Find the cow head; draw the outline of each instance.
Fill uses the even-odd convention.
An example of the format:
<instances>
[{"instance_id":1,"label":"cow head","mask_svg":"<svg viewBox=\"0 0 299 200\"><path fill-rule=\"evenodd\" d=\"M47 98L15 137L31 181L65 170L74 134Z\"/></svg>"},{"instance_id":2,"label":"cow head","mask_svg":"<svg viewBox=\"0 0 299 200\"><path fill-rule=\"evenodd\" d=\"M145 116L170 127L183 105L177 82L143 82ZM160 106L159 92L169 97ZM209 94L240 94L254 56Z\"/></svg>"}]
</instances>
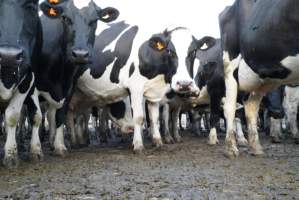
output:
<instances>
[{"instance_id":1,"label":"cow head","mask_svg":"<svg viewBox=\"0 0 299 200\"><path fill-rule=\"evenodd\" d=\"M35 54L35 53L39 51L41 47L41 26L38 14L38 0L0 0L0 77L1 81L0 86L0 94L2 99L6 100L10 98L14 89L20 82L25 77L26 73L32 64Z\"/></svg>"},{"instance_id":2,"label":"cow head","mask_svg":"<svg viewBox=\"0 0 299 200\"><path fill-rule=\"evenodd\" d=\"M190 67L191 69L194 62L195 54L196 50L204 46L205 42L201 40L197 41L192 35L188 29L184 28L178 28L171 31L166 31L166 35L167 34L171 35L171 40L176 49L176 53L178 58L178 68L176 73L173 77L171 83L171 87L176 93L180 94L184 94L188 96L197 96L199 93L199 89L196 85L194 81L193 76L189 72Z\"/></svg>"},{"instance_id":3,"label":"cow head","mask_svg":"<svg viewBox=\"0 0 299 200\"><path fill-rule=\"evenodd\" d=\"M98 20L102 21L106 23L110 22L114 20L118 17L119 13L115 8L110 8L110 7L102 9L99 7L91 0L88 3L88 5L79 6L78 2L81 2L78 0L73 1L57 0L47 0L40 5L41 9L47 16L52 17L59 17L63 23L64 29L64 40L66 45L66 49L67 57L68 62L75 64L86 64L91 61L91 57L93 53L93 47L95 39L95 32L97 28L97 24ZM53 5L52 1L61 2L61 4L57 5Z\"/></svg>"},{"instance_id":4,"label":"cow head","mask_svg":"<svg viewBox=\"0 0 299 200\"><path fill-rule=\"evenodd\" d=\"M160 74L164 74L166 83L170 83L173 76L177 72L178 61L174 46L171 40L170 35L163 33L158 33L160 34L155 34L151 36L151 38L142 44L139 50L139 66L141 74L146 77L150 79Z\"/></svg>"}]
</instances>

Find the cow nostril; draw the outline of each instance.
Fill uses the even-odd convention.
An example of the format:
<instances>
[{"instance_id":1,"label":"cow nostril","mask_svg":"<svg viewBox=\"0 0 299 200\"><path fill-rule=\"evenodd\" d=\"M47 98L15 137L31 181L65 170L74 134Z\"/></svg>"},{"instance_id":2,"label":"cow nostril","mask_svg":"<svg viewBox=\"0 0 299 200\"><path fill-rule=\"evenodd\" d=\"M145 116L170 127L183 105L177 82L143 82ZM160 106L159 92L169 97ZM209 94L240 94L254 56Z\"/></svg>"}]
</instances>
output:
<instances>
[{"instance_id":1,"label":"cow nostril","mask_svg":"<svg viewBox=\"0 0 299 200\"><path fill-rule=\"evenodd\" d=\"M85 50L81 49L77 50L73 50L72 52L72 56L75 58L87 58L89 56L89 52Z\"/></svg>"}]
</instances>

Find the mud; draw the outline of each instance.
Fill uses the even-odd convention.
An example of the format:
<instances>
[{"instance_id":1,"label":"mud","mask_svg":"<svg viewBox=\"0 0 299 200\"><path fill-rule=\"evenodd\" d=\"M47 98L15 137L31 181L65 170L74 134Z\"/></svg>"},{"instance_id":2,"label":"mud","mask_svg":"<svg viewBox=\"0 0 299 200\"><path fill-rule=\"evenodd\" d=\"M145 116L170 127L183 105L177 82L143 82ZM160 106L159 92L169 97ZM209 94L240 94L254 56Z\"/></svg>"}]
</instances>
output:
<instances>
[{"instance_id":1,"label":"mud","mask_svg":"<svg viewBox=\"0 0 299 200\"><path fill-rule=\"evenodd\" d=\"M187 134L182 144L166 145L161 149L154 149L149 142L143 155L134 155L129 144L118 146L113 145L103 146L94 146L70 152L65 158L55 157L46 152L43 163L35 163L22 161L17 169L10 170L0 167L0 199L92 199L149 199L153 200L180 199L186 200L190 199L199 200L214 199L245 200L252 199L256 200L263 199L299 199L299 145L295 145L290 141L286 141L282 144L271 144L268 139L261 139L266 154L261 157L253 157L247 154L247 148L242 148L240 157L234 160L229 160L223 156L223 137L220 145L214 147L206 145L206 139L192 136Z\"/></svg>"}]
</instances>

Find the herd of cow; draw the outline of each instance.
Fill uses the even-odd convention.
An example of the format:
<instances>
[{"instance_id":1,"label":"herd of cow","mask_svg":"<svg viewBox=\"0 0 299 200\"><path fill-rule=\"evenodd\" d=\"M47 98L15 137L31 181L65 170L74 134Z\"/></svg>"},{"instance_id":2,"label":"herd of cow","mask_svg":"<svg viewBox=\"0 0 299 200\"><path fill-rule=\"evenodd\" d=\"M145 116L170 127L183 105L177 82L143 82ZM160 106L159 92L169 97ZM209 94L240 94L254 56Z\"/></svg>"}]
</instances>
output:
<instances>
[{"instance_id":1,"label":"herd of cow","mask_svg":"<svg viewBox=\"0 0 299 200\"><path fill-rule=\"evenodd\" d=\"M248 145L253 155L263 154L258 133L258 116L260 104L266 93L283 85L290 85L285 91L270 95L267 105L278 101L278 106L274 105L269 111L275 119L281 118L281 101L277 100L284 93L292 131L298 143L299 138L297 127L298 89L294 87L299 81L299 0L236 0L234 4L226 8L219 16L221 40L207 36L197 40L187 27L179 27L164 30L159 33L148 33L142 29L142 25L131 25L121 20L111 23L119 17L119 11L113 7L101 8L92 1L85 5L79 4L77 0L45 0L41 3L37 0L0 0L0 94L1 108L5 113L4 121L6 135L4 165L13 166L17 164L18 158L16 131L23 107L27 108L26 116L32 128L32 135L30 145L30 153L33 158L41 159L43 154L39 134L39 129L44 113L47 113L50 130L49 140L56 154L63 155L67 150L64 141L64 126L67 125L72 146L82 142L84 129L89 129L86 120L77 120L84 115L88 117L94 108L105 108L111 120L125 132L134 132L133 139L134 152L143 151L143 127L148 112L150 132L154 144L159 147L163 144L159 128L163 129L164 143L181 142L177 124L180 112L208 107L210 114L210 123L209 144L218 144L219 119L224 116L226 123L225 154L229 157L235 157L239 155L237 143ZM236 130L240 125L235 112L244 107L248 132L248 143L242 133ZM46 103L46 108L42 111L41 106ZM236 127L234 121L238 122Z\"/></svg>"}]
</instances>

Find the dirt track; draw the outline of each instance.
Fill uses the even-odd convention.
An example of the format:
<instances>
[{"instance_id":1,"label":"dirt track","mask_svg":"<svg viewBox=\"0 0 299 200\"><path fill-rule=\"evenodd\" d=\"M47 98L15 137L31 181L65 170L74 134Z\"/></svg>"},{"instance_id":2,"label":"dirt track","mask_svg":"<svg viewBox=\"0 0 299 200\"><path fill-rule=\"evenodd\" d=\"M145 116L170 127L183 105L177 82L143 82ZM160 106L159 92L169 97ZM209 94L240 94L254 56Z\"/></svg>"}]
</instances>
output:
<instances>
[{"instance_id":1,"label":"dirt track","mask_svg":"<svg viewBox=\"0 0 299 200\"><path fill-rule=\"evenodd\" d=\"M53 157L46 153L45 159L41 164L22 162L18 169L9 171L0 167L0 199L10 198L15 199L147 199L185 199L231 199L299 199L299 146L288 141L283 144L270 144L266 138L262 140L266 155L262 157L253 157L248 155L245 148L241 149L241 156L235 160L228 160L223 155L223 144L213 147L206 145L206 139L185 135L183 144L165 145L160 151L147 145L145 155L134 155L128 145L117 147L92 147L73 151L65 158Z\"/></svg>"}]
</instances>

